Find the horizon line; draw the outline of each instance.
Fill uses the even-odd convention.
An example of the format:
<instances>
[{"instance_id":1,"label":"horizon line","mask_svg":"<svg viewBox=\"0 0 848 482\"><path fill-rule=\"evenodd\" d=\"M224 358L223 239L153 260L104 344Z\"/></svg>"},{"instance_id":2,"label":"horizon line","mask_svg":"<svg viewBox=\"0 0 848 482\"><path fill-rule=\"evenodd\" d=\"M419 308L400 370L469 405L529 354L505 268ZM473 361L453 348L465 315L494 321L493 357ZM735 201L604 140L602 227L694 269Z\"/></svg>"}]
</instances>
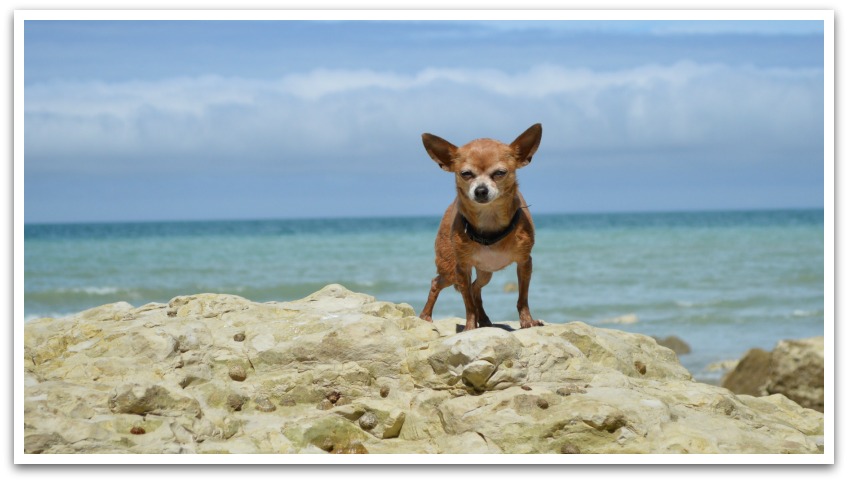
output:
<instances>
[{"instance_id":1,"label":"horizon line","mask_svg":"<svg viewBox=\"0 0 848 482\"><path fill-rule=\"evenodd\" d=\"M27 222L25 219L22 226L113 224L201 223L210 222L224 223L229 222L303 221L352 220L365 220L429 218L440 219L444 214L416 214L394 215L387 215L317 216L289 217L266 217L167 219L109 220L69 221L45 221ZM791 207L717 208L667 209L588 211L540 212L533 213L535 217L552 216L622 215L680 214L761 212L826 210L824 206L814 206L810 207Z\"/></svg>"}]
</instances>

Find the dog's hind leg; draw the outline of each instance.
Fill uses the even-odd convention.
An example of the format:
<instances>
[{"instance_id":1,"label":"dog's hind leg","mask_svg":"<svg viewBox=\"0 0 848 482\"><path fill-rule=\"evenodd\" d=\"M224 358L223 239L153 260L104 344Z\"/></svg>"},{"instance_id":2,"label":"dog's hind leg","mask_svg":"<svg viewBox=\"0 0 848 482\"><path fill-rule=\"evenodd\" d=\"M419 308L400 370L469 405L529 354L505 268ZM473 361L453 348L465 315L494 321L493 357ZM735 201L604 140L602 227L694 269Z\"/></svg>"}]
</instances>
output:
<instances>
[{"instance_id":1,"label":"dog's hind leg","mask_svg":"<svg viewBox=\"0 0 848 482\"><path fill-rule=\"evenodd\" d=\"M481 293L482 288L489 283L492 277L492 272L482 271L476 268L476 278L472 285L472 291L475 303L477 323L479 327L489 327L493 325L484 310L482 302Z\"/></svg>"},{"instance_id":2,"label":"dog's hind leg","mask_svg":"<svg viewBox=\"0 0 848 482\"><path fill-rule=\"evenodd\" d=\"M440 292L445 288L452 284L447 278L441 275L437 275L432 281L427 301L419 316L421 319L432 322L432 312L436 301Z\"/></svg>"}]
</instances>

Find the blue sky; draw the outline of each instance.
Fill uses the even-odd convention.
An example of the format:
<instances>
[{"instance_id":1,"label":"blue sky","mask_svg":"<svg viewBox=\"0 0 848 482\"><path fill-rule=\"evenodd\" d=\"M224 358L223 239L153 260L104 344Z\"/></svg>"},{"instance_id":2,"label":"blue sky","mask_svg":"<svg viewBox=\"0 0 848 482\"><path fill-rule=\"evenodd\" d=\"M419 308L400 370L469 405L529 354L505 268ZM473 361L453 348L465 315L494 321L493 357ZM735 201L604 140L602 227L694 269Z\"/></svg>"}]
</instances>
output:
<instances>
[{"instance_id":1,"label":"blue sky","mask_svg":"<svg viewBox=\"0 0 848 482\"><path fill-rule=\"evenodd\" d=\"M509 141L536 121L545 126L541 146L531 165L519 173L522 189L535 212L570 212L817 207L823 206L824 105L823 24L815 21L553 21L549 22L109 21L26 21L25 26L25 222L49 222L426 215L440 215L454 196L453 178L439 169L421 148L420 133L431 132L459 144L484 136Z\"/></svg>"}]
</instances>

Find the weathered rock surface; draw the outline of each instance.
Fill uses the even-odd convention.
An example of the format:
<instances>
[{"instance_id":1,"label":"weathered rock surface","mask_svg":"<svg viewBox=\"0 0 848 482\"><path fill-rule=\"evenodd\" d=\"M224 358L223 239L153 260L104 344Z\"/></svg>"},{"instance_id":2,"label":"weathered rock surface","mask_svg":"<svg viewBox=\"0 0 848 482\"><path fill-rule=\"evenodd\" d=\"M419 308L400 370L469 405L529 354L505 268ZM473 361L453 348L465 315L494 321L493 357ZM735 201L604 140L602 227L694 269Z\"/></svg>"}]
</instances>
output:
<instances>
[{"instance_id":1,"label":"weathered rock surface","mask_svg":"<svg viewBox=\"0 0 848 482\"><path fill-rule=\"evenodd\" d=\"M772 351L768 352L756 348L748 351L732 371L726 374L722 381L722 386L736 393L763 396L773 394L782 394L804 407L824 412L824 341L823 336L798 340L781 340Z\"/></svg>"},{"instance_id":2,"label":"weathered rock surface","mask_svg":"<svg viewBox=\"0 0 848 482\"><path fill-rule=\"evenodd\" d=\"M694 382L672 352L649 337L572 322L520 330L515 322L456 334L465 321L453 318L427 323L416 317L411 306L391 304L332 285L294 302L255 303L236 296L208 294L176 297L167 304L150 304L137 308L124 303L109 304L62 319L39 319L25 325L25 451L31 453L739 453L821 453L824 417L779 395L760 397L736 395L723 388Z\"/></svg>"}]
</instances>

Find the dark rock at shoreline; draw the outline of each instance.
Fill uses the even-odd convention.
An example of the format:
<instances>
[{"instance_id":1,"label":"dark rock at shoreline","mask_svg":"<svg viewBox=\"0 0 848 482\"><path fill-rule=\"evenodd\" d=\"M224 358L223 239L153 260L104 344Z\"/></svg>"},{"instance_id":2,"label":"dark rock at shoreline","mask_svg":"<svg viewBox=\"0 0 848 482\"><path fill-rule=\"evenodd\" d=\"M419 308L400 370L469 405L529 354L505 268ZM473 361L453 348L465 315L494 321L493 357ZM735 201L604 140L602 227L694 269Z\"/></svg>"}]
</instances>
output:
<instances>
[{"instance_id":1,"label":"dark rock at shoreline","mask_svg":"<svg viewBox=\"0 0 848 482\"><path fill-rule=\"evenodd\" d=\"M658 344L665 347L672 349L677 355L682 355L691 353L691 347L684 341L676 336L672 335L662 338L654 337Z\"/></svg>"},{"instance_id":2,"label":"dark rock at shoreline","mask_svg":"<svg viewBox=\"0 0 848 482\"><path fill-rule=\"evenodd\" d=\"M725 375L722 381L722 386L736 393L757 396L764 396L774 394L782 394L804 407L823 412L824 408L824 359L823 336L799 340L781 340L772 352L756 349L749 350L732 371Z\"/></svg>"}]
</instances>

